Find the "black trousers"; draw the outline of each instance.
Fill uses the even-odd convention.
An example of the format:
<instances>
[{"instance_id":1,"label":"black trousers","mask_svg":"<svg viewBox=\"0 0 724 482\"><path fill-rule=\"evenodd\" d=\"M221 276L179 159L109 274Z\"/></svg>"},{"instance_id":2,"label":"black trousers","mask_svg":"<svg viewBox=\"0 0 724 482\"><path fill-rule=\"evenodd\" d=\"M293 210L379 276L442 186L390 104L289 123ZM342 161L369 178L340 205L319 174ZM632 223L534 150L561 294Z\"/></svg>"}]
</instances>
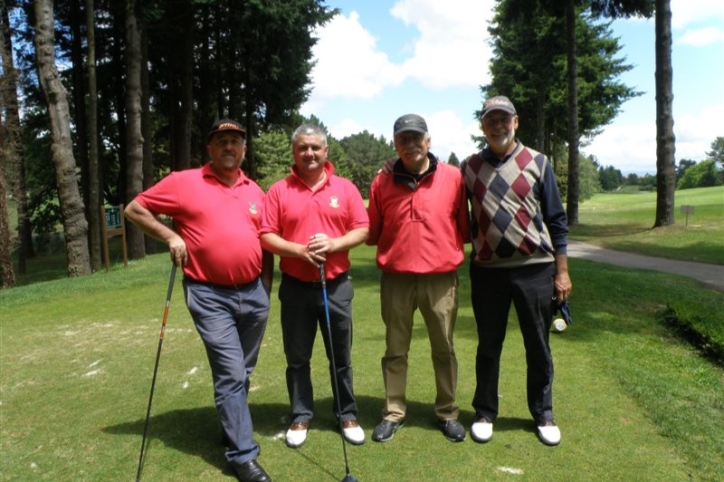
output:
<instances>
[{"instance_id":1,"label":"black trousers","mask_svg":"<svg viewBox=\"0 0 724 482\"><path fill-rule=\"evenodd\" d=\"M291 408L290 416L293 422L309 422L314 416L314 399L310 365L317 329L320 329L327 357L330 361L329 368L330 382L333 383L331 377L336 377L339 390L339 403L342 412L337 414L337 399L333 406L335 416L343 421L355 420L358 412L353 389L353 372L351 364L352 324L351 302L354 294L352 285L346 273L326 282L330 317L330 321L336 373L332 372L331 355L321 285L317 283L307 283L284 274L279 289L283 341L287 364L286 379Z\"/></svg>"},{"instance_id":2,"label":"black trousers","mask_svg":"<svg viewBox=\"0 0 724 482\"><path fill-rule=\"evenodd\" d=\"M472 305L477 326L479 340L476 359L476 388L472 404L478 417L484 416L494 422L499 412L499 400L498 391L501 356L511 303L515 308L526 351L527 377L527 401L529 410L533 418L538 424L553 419L552 403L553 363L549 342L549 332L555 308L555 292L554 283L555 267L553 263L534 264L516 268L482 268L472 263L470 269Z\"/></svg>"}]
</instances>

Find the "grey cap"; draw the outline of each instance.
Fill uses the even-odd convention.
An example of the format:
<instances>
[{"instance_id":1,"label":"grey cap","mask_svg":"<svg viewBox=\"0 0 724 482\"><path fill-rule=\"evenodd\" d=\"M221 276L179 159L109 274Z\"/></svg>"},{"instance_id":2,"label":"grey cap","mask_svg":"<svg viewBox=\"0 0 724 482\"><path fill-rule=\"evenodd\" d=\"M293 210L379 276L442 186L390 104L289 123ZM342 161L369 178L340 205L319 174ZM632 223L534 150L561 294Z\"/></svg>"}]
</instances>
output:
<instances>
[{"instance_id":1,"label":"grey cap","mask_svg":"<svg viewBox=\"0 0 724 482\"><path fill-rule=\"evenodd\" d=\"M483 105L483 108L481 112L481 119L490 112L497 110L503 111L513 115L517 115L516 109L511 101L505 96L495 96L486 100Z\"/></svg>"},{"instance_id":2,"label":"grey cap","mask_svg":"<svg viewBox=\"0 0 724 482\"><path fill-rule=\"evenodd\" d=\"M426 121L420 116L416 114L409 114L399 117L394 124L394 135L408 131L412 131L425 134L428 132Z\"/></svg>"}]
</instances>

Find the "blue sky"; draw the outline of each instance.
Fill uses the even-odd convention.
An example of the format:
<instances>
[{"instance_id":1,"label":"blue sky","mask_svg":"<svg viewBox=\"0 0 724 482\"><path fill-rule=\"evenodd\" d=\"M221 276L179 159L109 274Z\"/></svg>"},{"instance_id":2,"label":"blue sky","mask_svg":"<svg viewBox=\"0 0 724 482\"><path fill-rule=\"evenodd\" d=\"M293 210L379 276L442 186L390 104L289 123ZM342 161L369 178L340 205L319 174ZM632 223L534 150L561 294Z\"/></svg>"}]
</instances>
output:
<instances>
[{"instance_id":1,"label":"blue sky","mask_svg":"<svg viewBox=\"0 0 724 482\"><path fill-rule=\"evenodd\" d=\"M327 0L326 5L340 10L340 14L317 32L319 40L314 52L317 63L313 72L313 90L301 113L318 116L335 137L339 138L365 130L390 139L394 120L401 115L414 111L427 119L432 138L431 151L445 161L452 151L461 159L474 152L476 148L469 135L480 133L473 113L483 101L478 86L488 83L491 52L488 43L488 23L492 16L494 0ZM681 159L703 160L715 137L724 136L724 31L724 0L672 0L674 87L674 107L677 164ZM656 174L655 44L653 19L616 20L611 28L623 49L618 54L635 67L620 79L645 94L624 104L620 115L581 151L594 155L603 166L613 165L624 173Z\"/></svg>"}]
</instances>

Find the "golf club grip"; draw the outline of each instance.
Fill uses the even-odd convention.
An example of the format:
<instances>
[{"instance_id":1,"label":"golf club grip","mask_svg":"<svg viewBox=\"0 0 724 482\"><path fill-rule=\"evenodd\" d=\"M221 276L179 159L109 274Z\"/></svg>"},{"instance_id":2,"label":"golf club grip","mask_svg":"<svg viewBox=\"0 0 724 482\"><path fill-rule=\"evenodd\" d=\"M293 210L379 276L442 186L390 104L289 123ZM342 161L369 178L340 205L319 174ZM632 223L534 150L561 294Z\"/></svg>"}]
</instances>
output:
<instances>
[{"instance_id":1,"label":"golf club grip","mask_svg":"<svg viewBox=\"0 0 724 482\"><path fill-rule=\"evenodd\" d=\"M172 267L170 276L168 289L167 293L166 302L164 309L161 328L159 336L160 340L163 340L165 335L165 330L167 322L169 308L172 295L177 267L176 263L172 263Z\"/></svg>"}]
</instances>

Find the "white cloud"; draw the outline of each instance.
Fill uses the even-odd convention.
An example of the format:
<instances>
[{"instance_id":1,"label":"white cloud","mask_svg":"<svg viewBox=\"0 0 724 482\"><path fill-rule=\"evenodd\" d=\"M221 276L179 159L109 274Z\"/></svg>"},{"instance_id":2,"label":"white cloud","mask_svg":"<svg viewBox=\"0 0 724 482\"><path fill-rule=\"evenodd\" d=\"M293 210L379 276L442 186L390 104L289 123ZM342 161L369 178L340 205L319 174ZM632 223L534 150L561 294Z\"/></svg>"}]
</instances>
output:
<instances>
[{"instance_id":1,"label":"white cloud","mask_svg":"<svg viewBox=\"0 0 724 482\"><path fill-rule=\"evenodd\" d=\"M705 46L717 42L724 42L724 29L713 27L704 28L693 30L688 30L680 37L676 41L677 44L690 45L690 46L699 47Z\"/></svg>"},{"instance_id":2,"label":"white cloud","mask_svg":"<svg viewBox=\"0 0 724 482\"><path fill-rule=\"evenodd\" d=\"M702 111L697 113L690 113L675 117L674 131L676 136L676 160L687 159L698 161L706 159L706 152L710 151L711 144L718 136L724 136L724 130L721 123L721 113L724 108L724 102L710 105Z\"/></svg>"},{"instance_id":3,"label":"white cloud","mask_svg":"<svg viewBox=\"0 0 724 482\"><path fill-rule=\"evenodd\" d=\"M454 152L460 161L474 153L477 149L476 145L470 138L471 135L481 135L477 122L473 121L465 123L453 110L444 110L423 116L427 122L429 131L431 135L431 146L430 150L443 161L447 161L451 152Z\"/></svg>"},{"instance_id":4,"label":"white cloud","mask_svg":"<svg viewBox=\"0 0 724 482\"><path fill-rule=\"evenodd\" d=\"M624 173L634 172L640 174L648 173L652 175L656 173L656 128L655 121L639 124L616 124L608 127L587 146L581 149L587 154L594 155L602 166L612 165ZM724 135L721 129L720 114L724 108L724 103L709 106L700 112L675 116L674 130L676 150L674 159L677 163L684 159L699 161L704 160L712 142L719 136Z\"/></svg>"},{"instance_id":5,"label":"white cloud","mask_svg":"<svg viewBox=\"0 0 724 482\"><path fill-rule=\"evenodd\" d=\"M376 39L360 24L358 13L352 12L349 17L339 14L317 32L318 41L313 50L316 63L312 71L313 89L310 102L314 104L318 102L334 98L353 98L372 99L387 87L397 85L402 82L403 76L399 67L390 62L386 54L376 48Z\"/></svg>"},{"instance_id":6,"label":"white cloud","mask_svg":"<svg viewBox=\"0 0 724 482\"><path fill-rule=\"evenodd\" d=\"M329 130L333 137L337 139L341 139L345 137L360 133L366 130L371 133L376 137L383 134L370 126L363 126L355 120L351 118L346 118L329 127Z\"/></svg>"},{"instance_id":7,"label":"white cloud","mask_svg":"<svg viewBox=\"0 0 724 482\"><path fill-rule=\"evenodd\" d=\"M408 25L412 25L419 31L419 36L414 43L414 56L404 62L404 70L405 74L434 89L440 89L453 86L460 87L475 87L489 82L488 62L492 55L491 50L486 41L489 37L487 30L489 21L492 17L493 0L487 0L472 2L468 0L400 0L391 10L391 14Z\"/></svg>"},{"instance_id":8,"label":"white cloud","mask_svg":"<svg viewBox=\"0 0 724 482\"><path fill-rule=\"evenodd\" d=\"M672 20L672 28L676 29L680 29L692 24L705 21L724 21L724 2L721 0L671 0Z\"/></svg>"},{"instance_id":9,"label":"white cloud","mask_svg":"<svg viewBox=\"0 0 724 482\"><path fill-rule=\"evenodd\" d=\"M656 127L655 122L642 124L616 124L607 126L603 132L593 140L591 144L581 149L585 154L595 156L601 166L614 166L625 174L631 172L639 174L656 174Z\"/></svg>"}]
</instances>

